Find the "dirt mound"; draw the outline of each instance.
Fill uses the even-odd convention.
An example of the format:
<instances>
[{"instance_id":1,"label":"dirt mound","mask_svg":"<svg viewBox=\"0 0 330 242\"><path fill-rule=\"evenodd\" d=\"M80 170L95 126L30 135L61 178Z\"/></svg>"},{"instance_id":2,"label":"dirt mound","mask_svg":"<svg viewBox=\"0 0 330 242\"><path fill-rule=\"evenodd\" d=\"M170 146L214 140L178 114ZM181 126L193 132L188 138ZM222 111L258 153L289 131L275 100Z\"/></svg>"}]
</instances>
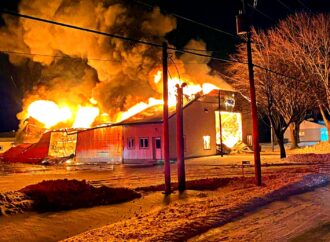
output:
<instances>
[{"instance_id":1,"label":"dirt mound","mask_svg":"<svg viewBox=\"0 0 330 242\"><path fill-rule=\"evenodd\" d=\"M124 188L111 188L103 186L98 188L96 188L85 181L71 180L63 179L65 180L51 180L28 186L20 190L20 192L28 196L33 202L33 209L39 211L50 211L74 209L77 208L111 204L125 202L142 196L140 194L130 189Z\"/></svg>"}]
</instances>

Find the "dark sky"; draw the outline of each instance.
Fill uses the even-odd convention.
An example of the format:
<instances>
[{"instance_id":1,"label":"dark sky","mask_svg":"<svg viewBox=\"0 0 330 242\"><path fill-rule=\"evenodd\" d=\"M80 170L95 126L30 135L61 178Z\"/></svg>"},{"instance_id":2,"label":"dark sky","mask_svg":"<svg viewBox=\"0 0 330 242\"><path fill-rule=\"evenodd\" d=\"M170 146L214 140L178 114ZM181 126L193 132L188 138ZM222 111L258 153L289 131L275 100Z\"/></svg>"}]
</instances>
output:
<instances>
[{"instance_id":1,"label":"dark sky","mask_svg":"<svg viewBox=\"0 0 330 242\"><path fill-rule=\"evenodd\" d=\"M168 13L174 13L222 30L235 35L235 16L241 8L241 0L201 0L197 1L185 0L121 0L123 1L132 2L148 9L148 6L143 5L143 1L149 5L157 5ZM258 0L256 5L257 11L247 5L247 9L252 18L253 25L259 28L268 28L274 26L279 20L296 11L330 12L330 0ZM15 116L20 110L22 93L13 80L19 78L18 73L18 69L9 64L7 56L0 53L0 132L17 129L18 125L18 121ZM192 38L198 38L204 40L207 44L208 49L218 51L213 54L222 57L226 57L235 50L235 45L238 41L234 37L203 27L182 19L177 19L177 29L168 35L169 41L178 47L182 47ZM17 10L18 0L0 0L0 7L13 10ZM254 1L248 1L248 5L252 6ZM4 24L1 19L0 24Z\"/></svg>"}]
</instances>

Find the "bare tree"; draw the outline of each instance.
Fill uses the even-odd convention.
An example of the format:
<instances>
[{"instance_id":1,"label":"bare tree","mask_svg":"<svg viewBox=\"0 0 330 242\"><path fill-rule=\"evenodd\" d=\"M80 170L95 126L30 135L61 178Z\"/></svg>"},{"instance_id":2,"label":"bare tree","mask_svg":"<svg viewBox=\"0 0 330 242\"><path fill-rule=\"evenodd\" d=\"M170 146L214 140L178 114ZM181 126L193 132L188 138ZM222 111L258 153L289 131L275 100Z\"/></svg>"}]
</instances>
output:
<instances>
[{"instance_id":1,"label":"bare tree","mask_svg":"<svg viewBox=\"0 0 330 242\"><path fill-rule=\"evenodd\" d=\"M295 124L299 125L303 120L310 105L307 89L306 82L302 76L297 72L292 64L280 61L278 54L272 46L272 42L268 35L265 31L258 32L253 29L252 45L253 57L253 61L255 65L255 80L258 111L262 116L267 116L272 126L280 148L280 154L281 158L286 157L284 142L284 133L291 124ZM238 46L237 54L232 55L233 60L239 60L232 64L228 69L238 82L233 83L234 87L248 97L249 84L246 61L246 49L245 44Z\"/></svg>"},{"instance_id":2,"label":"bare tree","mask_svg":"<svg viewBox=\"0 0 330 242\"><path fill-rule=\"evenodd\" d=\"M267 33L270 39L271 37L272 48L278 52L280 60L295 66L296 70L300 72L300 76L308 77L309 95L313 97L320 109L321 113L329 134L330 134L330 85L329 81L330 65L330 14L319 14L315 15L304 13L297 13L280 22L277 27Z\"/></svg>"}]
</instances>

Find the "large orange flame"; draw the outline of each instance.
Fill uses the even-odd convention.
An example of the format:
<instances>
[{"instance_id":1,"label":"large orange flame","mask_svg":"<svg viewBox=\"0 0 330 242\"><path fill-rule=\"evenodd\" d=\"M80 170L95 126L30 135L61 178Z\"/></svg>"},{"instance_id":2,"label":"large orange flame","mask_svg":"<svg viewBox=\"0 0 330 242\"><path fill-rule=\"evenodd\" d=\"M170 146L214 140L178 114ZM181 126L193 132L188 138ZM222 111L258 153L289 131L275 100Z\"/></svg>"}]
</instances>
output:
<instances>
[{"instance_id":1,"label":"large orange flame","mask_svg":"<svg viewBox=\"0 0 330 242\"><path fill-rule=\"evenodd\" d=\"M66 106L58 106L55 102L47 100L36 100L29 105L28 110L28 117L33 117L44 125L47 129L52 127L62 122L74 121L73 128L86 128L90 127L94 120L99 114L99 109L94 106L85 106L87 107L79 106L77 111L75 113L76 108L65 105Z\"/></svg>"},{"instance_id":2,"label":"large orange flame","mask_svg":"<svg viewBox=\"0 0 330 242\"><path fill-rule=\"evenodd\" d=\"M148 108L156 105L163 104L163 100L161 100L153 98L149 98L148 103L143 102L139 102L139 103L135 105L130 108L125 112L120 113L117 118L117 122L119 122L127 119L135 115Z\"/></svg>"},{"instance_id":3,"label":"large orange flame","mask_svg":"<svg viewBox=\"0 0 330 242\"><path fill-rule=\"evenodd\" d=\"M45 128L49 128L61 122L63 122L71 119L72 115L71 110L67 107L59 107L55 102L47 100L37 100L30 104L28 108L28 116L34 118L45 125Z\"/></svg>"},{"instance_id":4,"label":"large orange flame","mask_svg":"<svg viewBox=\"0 0 330 242\"><path fill-rule=\"evenodd\" d=\"M177 90L176 86L177 84L181 85L183 82L188 84L183 90L183 94L191 99L198 93L208 94L210 92L215 89L219 89L218 87L210 83L197 84L193 84L193 83L187 80L181 80L175 77L173 78L169 78L168 83L168 104L170 107L176 105L176 90ZM148 108L156 105L163 104L163 100L153 99L155 98L149 98L148 103L141 102L133 106L128 110L118 115L117 122L125 120L144 110ZM154 76L154 80L153 80L155 84L160 84L162 77L162 70L158 70Z\"/></svg>"},{"instance_id":5,"label":"large orange flame","mask_svg":"<svg viewBox=\"0 0 330 242\"><path fill-rule=\"evenodd\" d=\"M99 114L100 113L98 108L97 107L89 106L85 107L79 106L79 108L76 114L75 121L73 125L73 128L87 128L91 126L95 119Z\"/></svg>"},{"instance_id":6,"label":"large orange flame","mask_svg":"<svg viewBox=\"0 0 330 242\"><path fill-rule=\"evenodd\" d=\"M100 111L97 105L97 101L91 97L90 104L86 106L81 106L75 107L67 105L62 106L58 106L55 102L47 100L38 100L31 103L28 109L28 116L32 117L44 124L45 128L50 128L62 122L66 122L71 121L73 124L72 128L87 128L91 126L96 118L100 115ZM176 77L168 79L168 103L170 107L176 105L176 85L178 84L187 83L187 85L183 90L183 94L191 100L198 93L206 94L215 89L220 89L214 85L209 83L195 84L187 80L182 80ZM119 113L116 120L118 122L125 120L152 106L163 104L163 100L153 98L149 98L148 102L140 102L128 109L127 111ZM162 71L159 70L154 76L154 83L157 85L161 85Z\"/></svg>"}]
</instances>

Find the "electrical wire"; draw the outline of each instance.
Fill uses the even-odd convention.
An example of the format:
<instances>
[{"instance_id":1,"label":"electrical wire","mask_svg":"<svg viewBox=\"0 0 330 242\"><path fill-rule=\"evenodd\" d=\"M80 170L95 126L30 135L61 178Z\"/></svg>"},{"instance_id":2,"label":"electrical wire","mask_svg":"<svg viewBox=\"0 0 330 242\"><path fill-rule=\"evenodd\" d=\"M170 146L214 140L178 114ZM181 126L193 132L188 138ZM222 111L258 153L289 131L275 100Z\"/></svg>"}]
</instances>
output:
<instances>
[{"instance_id":1,"label":"electrical wire","mask_svg":"<svg viewBox=\"0 0 330 242\"><path fill-rule=\"evenodd\" d=\"M292 11L291 9L292 8L290 8L280 0L275 0L288 10L290 11L288 12L294 13L293 9Z\"/></svg>"},{"instance_id":2,"label":"electrical wire","mask_svg":"<svg viewBox=\"0 0 330 242\"><path fill-rule=\"evenodd\" d=\"M274 23L276 21L274 19L260 10L253 6L249 4L247 4L248 6L249 7L257 12L266 18L270 21Z\"/></svg>"},{"instance_id":3,"label":"electrical wire","mask_svg":"<svg viewBox=\"0 0 330 242\"><path fill-rule=\"evenodd\" d=\"M234 37L234 38L239 40L242 41L242 39L238 36L234 34L208 25L197 21L183 16L172 12L165 11L162 9L165 13L173 16L179 19L186 20L184 21L190 22L197 25L201 26L226 35L229 36ZM135 2L141 5L142 5L146 6L150 8L154 8L154 6L150 4L143 2L145 1L136 0L132 0Z\"/></svg>"},{"instance_id":4,"label":"electrical wire","mask_svg":"<svg viewBox=\"0 0 330 242\"><path fill-rule=\"evenodd\" d=\"M20 55L37 56L47 57L56 58L81 58L79 59L83 60L86 58L78 57L73 57L65 55L53 55L37 53L32 53L24 52L14 51L4 50L0 50L0 52L11 54ZM121 63L121 61L117 61L108 59L89 58L88 59L89 60L96 61ZM85 59L87 60L87 58Z\"/></svg>"},{"instance_id":5,"label":"electrical wire","mask_svg":"<svg viewBox=\"0 0 330 242\"><path fill-rule=\"evenodd\" d=\"M106 36L123 40L128 41L130 41L151 46L161 48L163 48L163 46L164 45L151 42L139 40L118 35L99 31L85 28L54 21L40 18L14 12L2 9L0 9L0 13L2 13L19 17L30 19L32 20L46 23L60 26L68 28L76 29L78 30L92 33ZM211 59L229 63L234 63L249 64L246 62L242 62L244 61L226 59L222 58L214 57L213 56L186 50L184 49L179 49L172 47L168 47L169 50L172 50L181 53L185 53L203 57L209 58ZM284 77L292 79L297 80L296 78L290 77L283 74L261 66L253 64L256 67Z\"/></svg>"},{"instance_id":6,"label":"electrical wire","mask_svg":"<svg viewBox=\"0 0 330 242\"><path fill-rule=\"evenodd\" d=\"M64 23L46 19L41 18L32 16L10 11L4 9L0 9L0 13L6 14L18 17L20 17L28 19L46 23L55 25L74 29L92 33L101 35L115 38L119 39L138 43L156 47L162 47L162 44L155 43L147 41L139 40L133 38L125 37L120 35L112 34L96 30L81 27Z\"/></svg>"},{"instance_id":7,"label":"electrical wire","mask_svg":"<svg viewBox=\"0 0 330 242\"><path fill-rule=\"evenodd\" d=\"M304 8L310 12L312 12L310 8L300 0L297 0L297 1L302 7L303 5L303 9Z\"/></svg>"}]
</instances>

